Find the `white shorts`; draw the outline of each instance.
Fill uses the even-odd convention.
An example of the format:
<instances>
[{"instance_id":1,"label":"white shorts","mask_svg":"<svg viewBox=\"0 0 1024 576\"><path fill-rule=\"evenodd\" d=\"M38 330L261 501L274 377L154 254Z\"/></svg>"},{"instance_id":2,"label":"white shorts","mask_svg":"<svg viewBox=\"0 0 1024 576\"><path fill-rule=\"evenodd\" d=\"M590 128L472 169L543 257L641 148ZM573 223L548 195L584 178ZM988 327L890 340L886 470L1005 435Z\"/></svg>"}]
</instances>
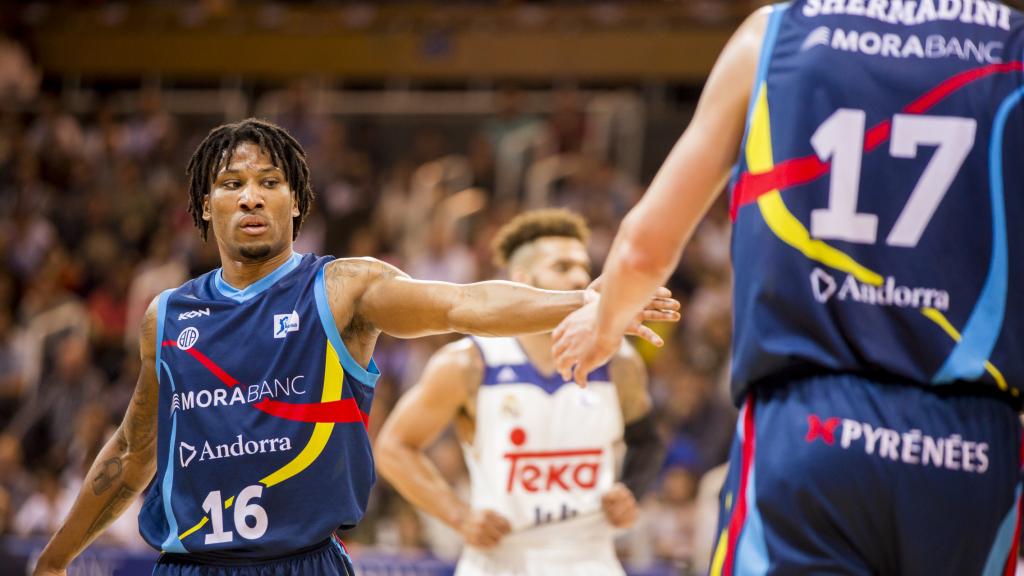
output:
<instances>
[{"instance_id":1,"label":"white shorts","mask_svg":"<svg viewBox=\"0 0 1024 576\"><path fill-rule=\"evenodd\" d=\"M510 534L497 546L487 550L466 546L463 551L456 569L455 576L625 576L625 572L618 560L614 546L614 530L601 515L592 515L542 527L528 529Z\"/></svg>"}]
</instances>

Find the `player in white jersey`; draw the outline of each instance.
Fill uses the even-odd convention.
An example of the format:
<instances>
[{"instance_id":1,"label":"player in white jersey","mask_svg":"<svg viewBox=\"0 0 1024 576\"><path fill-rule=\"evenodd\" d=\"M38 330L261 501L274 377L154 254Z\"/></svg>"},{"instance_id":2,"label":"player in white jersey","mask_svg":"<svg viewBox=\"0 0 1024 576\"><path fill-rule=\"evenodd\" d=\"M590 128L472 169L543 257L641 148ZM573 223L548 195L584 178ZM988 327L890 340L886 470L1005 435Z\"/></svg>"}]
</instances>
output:
<instances>
[{"instance_id":1,"label":"player in white jersey","mask_svg":"<svg viewBox=\"0 0 1024 576\"><path fill-rule=\"evenodd\" d=\"M556 373L550 351L550 333L516 337L462 339L442 348L432 357L418 383L405 394L383 427L375 445L378 470L408 501L462 533L466 543L456 575L624 575L614 550L614 531L630 527L637 519L637 497L652 483L661 466L664 450L654 426L645 367L637 352L624 342L613 359L594 374L586 391L566 382ZM522 214L501 229L494 244L497 262L508 269L510 279L549 289L585 288L591 281L586 242L590 234L583 219L567 210L540 210ZM453 422L463 447L471 478L471 502L461 501L423 451ZM614 445L625 439L626 451L621 480L616 482Z\"/></svg>"}]
</instances>

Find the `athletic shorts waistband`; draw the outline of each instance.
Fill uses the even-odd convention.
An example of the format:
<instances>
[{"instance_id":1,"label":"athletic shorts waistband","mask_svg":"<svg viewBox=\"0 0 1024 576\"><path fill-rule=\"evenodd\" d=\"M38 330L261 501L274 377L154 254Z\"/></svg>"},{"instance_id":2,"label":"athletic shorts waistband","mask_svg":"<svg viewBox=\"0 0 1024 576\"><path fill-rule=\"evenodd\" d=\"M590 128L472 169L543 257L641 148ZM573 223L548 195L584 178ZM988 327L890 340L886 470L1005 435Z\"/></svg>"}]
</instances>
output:
<instances>
[{"instance_id":1,"label":"athletic shorts waistband","mask_svg":"<svg viewBox=\"0 0 1024 576\"><path fill-rule=\"evenodd\" d=\"M281 555L266 557L243 556L212 553L163 553L158 560L159 564L195 565L204 566L252 566L270 564L297 559L305 556L319 553L332 546L332 537L310 546L304 547Z\"/></svg>"}]
</instances>

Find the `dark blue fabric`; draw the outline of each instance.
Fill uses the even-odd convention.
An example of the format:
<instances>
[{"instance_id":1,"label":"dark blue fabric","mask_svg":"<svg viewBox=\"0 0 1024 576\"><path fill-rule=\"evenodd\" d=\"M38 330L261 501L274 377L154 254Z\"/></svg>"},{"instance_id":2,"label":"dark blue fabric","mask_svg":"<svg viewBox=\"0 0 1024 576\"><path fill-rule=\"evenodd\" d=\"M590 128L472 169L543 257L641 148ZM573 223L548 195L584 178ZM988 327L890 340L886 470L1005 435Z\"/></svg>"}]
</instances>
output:
<instances>
[{"instance_id":1,"label":"dark blue fabric","mask_svg":"<svg viewBox=\"0 0 1024 576\"><path fill-rule=\"evenodd\" d=\"M937 389L876 382L849 375L813 377L762 388L753 393L755 440L753 467L756 512L762 521L770 574L848 574L908 576L980 574L995 544L1000 525L1014 506L1020 466L1020 424L1015 409L995 396L954 394ZM742 445L737 437L721 499L720 535L728 524L739 497ZM934 463L934 440L942 440L942 465ZM739 555L733 566L742 566L748 559ZM956 451L945 444L957 436ZM753 512L748 501L748 519Z\"/></svg>"},{"instance_id":2,"label":"dark blue fabric","mask_svg":"<svg viewBox=\"0 0 1024 576\"><path fill-rule=\"evenodd\" d=\"M193 564L188 562L170 558L166 554L159 559L153 571L153 576L332 576L353 576L355 572L349 557L331 542L319 549L305 554L274 561L255 563L245 566L222 566Z\"/></svg>"},{"instance_id":3,"label":"dark blue fabric","mask_svg":"<svg viewBox=\"0 0 1024 576\"><path fill-rule=\"evenodd\" d=\"M373 396L373 373L346 369L340 383L340 401L324 404L325 375L330 327L323 324L314 294L317 274L333 257L297 256L266 279L242 291L225 288L217 270L190 281L162 297L159 343L158 471L140 512L140 531L149 544L166 552L210 554L245 558L278 556L324 540L337 529L354 526L361 519L376 477L369 438L359 413L369 414ZM287 419L264 411L271 404L317 411L313 420ZM211 538L217 521L208 510L210 501L221 503L220 534L232 533L228 541ZM303 459L293 475L278 482L267 480L273 473ZM331 369L354 363L338 338L338 363ZM353 421L336 420L332 409L344 407L357 416ZM260 511L248 506L258 506L266 513L265 532L254 537ZM318 426L323 444L313 441ZM250 531L236 524L244 521Z\"/></svg>"},{"instance_id":4,"label":"dark blue fabric","mask_svg":"<svg viewBox=\"0 0 1024 576\"><path fill-rule=\"evenodd\" d=\"M939 20L909 24L833 12L835 5L865 7L877 3L798 0L782 13L776 40L763 59L771 126L772 159L776 166L798 158L819 158L811 142L816 131L841 108L864 113L864 134L846 133L845 138L858 138L889 121L877 146L862 153L857 186L856 213L877 216L876 240L868 243L825 237L820 239L883 278L884 302L869 302L864 281L854 285L846 272L814 260L776 236L755 201L739 209L733 235L733 262L735 271L733 393L738 403L750 386L781 371L804 367L889 374L924 384L960 381L997 382L983 362L989 359L1011 386L1024 386L1024 305L1020 287L1024 266L1024 227L1017 225L1024 210L1024 111L1012 95L1024 85L1024 74L1011 65L1024 59L1024 16L1001 6L991 26L974 2L965 3L971 22ZM966 73L983 75L946 92L918 116L974 120L977 126L972 147L914 246L891 245L887 240L936 152L936 143L920 142L912 159L891 153L893 118L953 78ZM805 229L813 232L811 212L829 207L835 162L823 176L780 192L787 209ZM948 295L948 303L932 304L964 338L963 344L925 314L925 297L914 303L907 299L915 288ZM742 153L734 185L749 168ZM925 2L901 3L916 15ZM893 302L898 290L904 302Z\"/></svg>"}]
</instances>

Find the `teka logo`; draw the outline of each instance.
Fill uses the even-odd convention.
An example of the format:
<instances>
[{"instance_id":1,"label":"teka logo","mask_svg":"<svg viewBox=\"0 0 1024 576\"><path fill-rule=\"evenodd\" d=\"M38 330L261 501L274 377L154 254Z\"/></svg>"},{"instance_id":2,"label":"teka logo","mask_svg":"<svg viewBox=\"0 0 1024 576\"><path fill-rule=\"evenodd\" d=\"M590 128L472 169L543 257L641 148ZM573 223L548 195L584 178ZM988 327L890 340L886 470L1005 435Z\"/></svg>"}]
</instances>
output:
<instances>
[{"instance_id":1,"label":"teka logo","mask_svg":"<svg viewBox=\"0 0 1024 576\"><path fill-rule=\"evenodd\" d=\"M287 397L304 395L307 389L303 383L304 375L297 375L280 379L266 380L259 384L247 385L237 385L231 388L218 387L211 390L205 389L197 391L191 390L173 393L171 403L171 416L177 411L185 412L197 408L203 409L211 407L233 406L239 404L252 404L267 399L274 400Z\"/></svg>"},{"instance_id":2,"label":"teka logo","mask_svg":"<svg viewBox=\"0 0 1024 576\"><path fill-rule=\"evenodd\" d=\"M840 418L836 417L829 418L822 422L818 415L808 415L808 431L804 441L811 443L820 438L825 443L829 445L833 445L835 441L834 433L840 422Z\"/></svg>"},{"instance_id":3,"label":"teka logo","mask_svg":"<svg viewBox=\"0 0 1024 576\"><path fill-rule=\"evenodd\" d=\"M813 295L818 303L827 303L833 296L840 301L851 301L874 306L905 308L934 308L941 311L947 311L950 303L950 294L944 290L926 287L898 286L894 277L890 276L886 277L881 285L873 285L860 282L851 274L847 274L841 285L837 283L836 279L823 269L815 267L809 277Z\"/></svg>"},{"instance_id":4,"label":"teka logo","mask_svg":"<svg viewBox=\"0 0 1024 576\"><path fill-rule=\"evenodd\" d=\"M194 327L186 327L179 335L177 339L177 345L180 350L188 350L193 347L198 340L199 336L198 330Z\"/></svg>"},{"instance_id":5,"label":"teka logo","mask_svg":"<svg viewBox=\"0 0 1024 576\"><path fill-rule=\"evenodd\" d=\"M510 461L506 491L512 494L517 488L529 493L582 490L591 490L596 487L600 476L602 449L591 449L523 452L506 452L503 457ZM510 435L511 442L518 447L526 443L526 432L521 428L514 428Z\"/></svg>"},{"instance_id":6,"label":"teka logo","mask_svg":"<svg viewBox=\"0 0 1024 576\"><path fill-rule=\"evenodd\" d=\"M203 309L193 310L179 314L178 320L187 320L196 318L204 316L210 316L210 311L209 307Z\"/></svg>"},{"instance_id":7,"label":"teka logo","mask_svg":"<svg viewBox=\"0 0 1024 576\"><path fill-rule=\"evenodd\" d=\"M299 331L299 315L295 310L291 314L278 314L273 316L274 336L275 339L285 338L288 333Z\"/></svg>"},{"instance_id":8,"label":"teka logo","mask_svg":"<svg viewBox=\"0 0 1024 576\"><path fill-rule=\"evenodd\" d=\"M197 455L199 462L259 454L291 451L292 447L290 438L284 437L255 440L245 440L241 433L235 437L234 442L222 444L212 444L208 441L204 442L202 449L198 450L193 446L183 441L179 443L179 461L182 468L187 468Z\"/></svg>"},{"instance_id":9,"label":"teka logo","mask_svg":"<svg viewBox=\"0 0 1024 576\"><path fill-rule=\"evenodd\" d=\"M826 26L822 26L813 30L806 38L801 47L801 51L805 51L815 46L821 45L826 46L830 45L831 33L831 29Z\"/></svg>"}]
</instances>

